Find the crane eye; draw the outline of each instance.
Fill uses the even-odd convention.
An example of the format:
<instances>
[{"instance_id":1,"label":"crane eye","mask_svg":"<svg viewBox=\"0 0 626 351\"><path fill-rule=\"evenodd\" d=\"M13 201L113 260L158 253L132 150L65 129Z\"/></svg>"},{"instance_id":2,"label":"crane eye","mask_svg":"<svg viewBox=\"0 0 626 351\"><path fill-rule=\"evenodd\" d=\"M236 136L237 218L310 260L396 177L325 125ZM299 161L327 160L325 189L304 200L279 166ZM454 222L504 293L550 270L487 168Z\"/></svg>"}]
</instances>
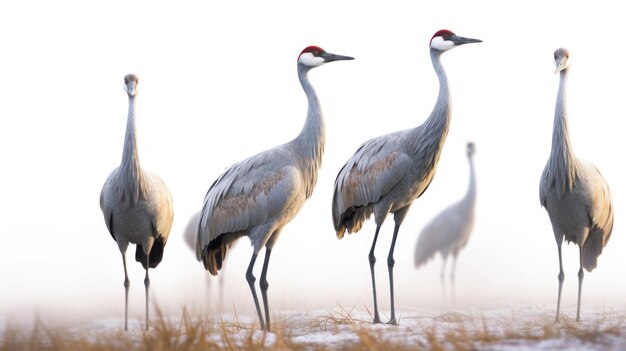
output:
<instances>
[{"instance_id":1,"label":"crane eye","mask_svg":"<svg viewBox=\"0 0 626 351\"><path fill-rule=\"evenodd\" d=\"M313 52L314 56L319 56L319 51L315 50Z\"/></svg>"}]
</instances>

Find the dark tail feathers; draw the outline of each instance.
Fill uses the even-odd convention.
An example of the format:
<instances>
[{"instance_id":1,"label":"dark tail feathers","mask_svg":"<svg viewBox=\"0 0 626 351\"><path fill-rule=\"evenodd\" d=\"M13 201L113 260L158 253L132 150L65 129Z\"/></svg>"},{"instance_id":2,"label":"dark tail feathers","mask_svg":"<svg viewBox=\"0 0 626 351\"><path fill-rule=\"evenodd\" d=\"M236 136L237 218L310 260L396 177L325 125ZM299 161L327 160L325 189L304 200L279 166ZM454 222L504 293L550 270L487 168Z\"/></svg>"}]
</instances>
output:
<instances>
[{"instance_id":1,"label":"dark tail feathers","mask_svg":"<svg viewBox=\"0 0 626 351\"><path fill-rule=\"evenodd\" d=\"M156 268L161 261L163 257L165 242L162 236L156 238L149 254L149 268ZM136 246L135 260L141 263L145 270L147 269L146 265L146 261L147 257L143 249L142 245L138 244Z\"/></svg>"},{"instance_id":2,"label":"dark tail feathers","mask_svg":"<svg viewBox=\"0 0 626 351\"><path fill-rule=\"evenodd\" d=\"M224 235L219 236L204 247L203 252L202 258L203 262L205 268L210 274L215 276L221 268L226 255L226 253L230 245L223 241Z\"/></svg>"}]
</instances>

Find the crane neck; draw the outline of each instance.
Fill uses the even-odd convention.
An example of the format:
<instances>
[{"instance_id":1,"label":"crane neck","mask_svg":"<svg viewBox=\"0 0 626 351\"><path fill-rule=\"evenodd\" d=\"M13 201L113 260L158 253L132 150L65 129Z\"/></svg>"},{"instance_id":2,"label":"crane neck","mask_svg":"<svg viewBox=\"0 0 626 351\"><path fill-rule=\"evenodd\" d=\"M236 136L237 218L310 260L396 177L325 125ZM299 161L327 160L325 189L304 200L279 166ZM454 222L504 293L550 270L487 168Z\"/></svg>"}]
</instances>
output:
<instances>
[{"instance_id":1,"label":"crane neck","mask_svg":"<svg viewBox=\"0 0 626 351\"><path fill-rule=\"evenodd\" d=\"M120 168L120 175L121 179L119 183L120 187L120 192L125 195L129 199L131 204L136 202L145 190L146 182L145 182L138 155L135 120L135 96L129 96L129 104L127 121L123 152Z\"/></svg>"},{"instance_id":2,"label":"crane neck","mask_svg":"<svg viewBox=\"0 0 626 351\"><path fill-rule=\"evenodd\" d=\"M559 198L564 192L572 189L579 172L579 164L574 154L569 136L569 130L566 103L566 97L568 69L564 68L560 73L559 85L556 102L554 120L551 152L548 167L548 176L549 184L555 184Z\"/></svg>"},{"instance_id":3,"label":"crane neck","mask_svg":"<svg viewBox=\"0 0 626 351\"><path fill-rule=\"evenodd\" d=\"M473 156L468 156L468 160L470 173L469 183L467 192L463 200L462 201L469 203L475 203L476 199L476 180L475 169L473 161Z\"/></svg>"},{"instance_id":4,"label":"crane neck","mask_svg":"<svg viewBox=\"0 0 626 351\"><path fill-rule=\"evenodd\" d=\"M315 91L308 78L308 73L312 67L298 63L297 68L298 77L302 87L306 95L308 104L307 115L304 125L300 133L292 142L295 152L299 155L298 159L300 163L301 168L305 174L306 198L310 197L317 180L317 175L321 162L324 150L325 138L325 127L322 113L319 101Z\"/></svg>"},{"instance_id":5,"label":"crane neck","mask_svg":"<svg viewBox=\"0 0 626 351\"><path fill-rule=\"evenodd\" d=\"M432 64L439 81L439 90L437 99L434 107L429 117L424 123L413 130L408 135L409 139L413 146L413 153L431 157L427 162L433 165L437 162L449 130L451 110L448 80L446 73L441 63L440 58L443 52L430 48L430 52Z\"/></svg>"}]
</instances>

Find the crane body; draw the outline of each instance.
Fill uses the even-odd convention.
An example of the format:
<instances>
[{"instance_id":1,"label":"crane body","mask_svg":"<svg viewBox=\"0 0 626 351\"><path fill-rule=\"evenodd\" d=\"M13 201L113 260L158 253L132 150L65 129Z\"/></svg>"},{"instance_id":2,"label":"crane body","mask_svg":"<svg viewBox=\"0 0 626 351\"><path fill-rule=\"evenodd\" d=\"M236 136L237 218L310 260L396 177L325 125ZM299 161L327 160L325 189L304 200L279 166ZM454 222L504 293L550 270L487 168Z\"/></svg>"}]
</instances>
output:
<instances>
[{"instance_id":1,"label":"crane body","mask_svg":"<svg viewBox=\"0 0 626 351\"><path fill-rule=\"evenodd\" d=\"M364 221L374 214L376 229L368 258L370 265L374 306L374 323L380 323L377 301L374 267L376 260L374 252L380 228L389 213L393 213L395 225L391 245L387 259L391 300L391 309L390 324L396 324L394 300L393 267L395 263L393 255L399 229L413 201L425 191L434 177L436 168L450 125L450 99L447 76L440 61L441 54L452 48L465 44L482 42L477 39L460 37L448 30L440 30L433 35L430 42L430 53L432 64L439 81L439 91L435 106L426 121L418 127L384 135L365 142L345 164L339 172L335 181L332 208L333 223L338 239L342 238L345 232L354 233L360 230Z\"/></svg>"},{"instance_id":2,"label":"crane body","mask_svg":"<svg viewBox=\"0 0 626 351\"><path fill-rule=\"evenodd\" d=\"M580 322L580 312L582 285L584 274L583 268L590 272L597 266L597 260L611 236L613 225L613 207L611 194L607 183L597 168L592 164L575 156L569 136L566 102L566 87L569 64L569 50L559 47L554 54L556 70L560 77L554 119L551 153L541 177L539 192L541 205L545 208L549 215L557 245L560 268L558 278L559 284L556 317L555 321L559 320L561 296L564 276L561 247L563 240L575 243L579 249L578 294L577 315L576 320Z\"/></svg>"},{"instance_id":3,"label":"crane body","mask_svg":"<svg viewBox=\"0 0 626 351\"><path fill-rule=\"evenodd\" d=\"M100 205L108 231L116 242L122 255L125 278L124 282L125 290L125 322L124 329L128 330L128 296L130 284L128 277L126 263L126 252L129 244L136 244L135 260L140 262L146 271L144 282L146 298L146 331L148 327L149 287L150 281L148 272L149 268L155 268L162 260L165 245L168 239L173 220L173 207L171 194L166 186L158 176L150 172L143 170L140 164L137 147L135 123L135 99L137 92L138 79L134 74L130 74L125 77L125 87L129 100L129 108L122 159L120 166L112 171L105 182L100 195Z\"/></svg>"},{"instance_id":4,"label":"crane body","mask_svg":"<svg viewBox=\"0 0 626 351\"><path fill-rule=\"evenodd\" d=\"M297 64L298 78L307 97L308 105L307 115L303 128L297 137L286 143L262 152L231 166L212 184L205 197L198 229L196 244L196 257L212 275L216 275L222 266L228 250L239 237L248 236L254 249L246 274L246 279L249 285L262 329L270 331L270 320L267 293L268 288L267 273L272 248L285 225L295 217L310 196L316 183L325 143L325 127L318 98L308 78L308 73L311 69L333 61L354 59L351 57L331 54L316 46L309 46L300 53ZM259 284L263 300L265 319L261 310L256 291L253 270L258 254L265 247L265 256Z\"/></svg>"}]
</instances>

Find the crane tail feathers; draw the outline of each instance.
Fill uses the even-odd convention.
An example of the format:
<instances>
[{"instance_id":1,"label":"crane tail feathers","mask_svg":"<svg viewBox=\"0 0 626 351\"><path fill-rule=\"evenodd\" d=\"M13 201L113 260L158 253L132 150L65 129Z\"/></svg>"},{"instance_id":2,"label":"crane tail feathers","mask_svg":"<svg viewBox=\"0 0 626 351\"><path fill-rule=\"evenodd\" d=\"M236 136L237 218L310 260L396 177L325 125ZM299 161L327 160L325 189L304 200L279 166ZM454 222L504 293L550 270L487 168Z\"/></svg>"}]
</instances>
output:
<instances>
[{"instance_id":1,"label":"crane tail feathers","mask_svg":"<svg viewBox=\"0 0 626 351\"><path fill-rule=\"evenodd\" d=\"M340 217L338 221L335 219L335 226L336 234L338 239L342 239L346 231L350 234L358 232L362 227L363 223L368 219L371 214L371 207L351 207L344 212Z\"/></svg>"},{"instance_id":2,"label":"crane tail feathers","mask_svg":"<svg viewBox=\"0 0 626 351\"><path fill-rule=\"evenodd\" d=\"M224 261L226 257L226 254L231 245L225 240L223 235L213 240L207 245L204 248L202 252L202 260L205 268L210 274L215 276L222 267Z\"/></svg>"},{"instance_id":3,"label":"crane tail feathers","mask_svg":"<svg viewBox=\"0 0 626 351\"><path fill-rule=\"evenodd\" d=\"M155 239L152 248L149 254L149 268L156 268L161 261L163 257L165 242L164 237L160 236ZM147 269L146 262L148 256L144 252L143 248L141 244L136 244L135 260L141 263L144 269Z\"/></svg>"},{"instance_id":4,"label":"crane tail feathers","mask_svg":"<svg viewBox=\"0 0 626 351\"><path fill-rule=\"evenodd\" d=\"M247 235L247 232L243 231L231 232L219 235L202 248L200 259L202 260L205 268L211 275L217 275L219 270L221 269L226 256L227 251L232 247L236 240L243 236Z\"/></svg>"}]
</instances>

